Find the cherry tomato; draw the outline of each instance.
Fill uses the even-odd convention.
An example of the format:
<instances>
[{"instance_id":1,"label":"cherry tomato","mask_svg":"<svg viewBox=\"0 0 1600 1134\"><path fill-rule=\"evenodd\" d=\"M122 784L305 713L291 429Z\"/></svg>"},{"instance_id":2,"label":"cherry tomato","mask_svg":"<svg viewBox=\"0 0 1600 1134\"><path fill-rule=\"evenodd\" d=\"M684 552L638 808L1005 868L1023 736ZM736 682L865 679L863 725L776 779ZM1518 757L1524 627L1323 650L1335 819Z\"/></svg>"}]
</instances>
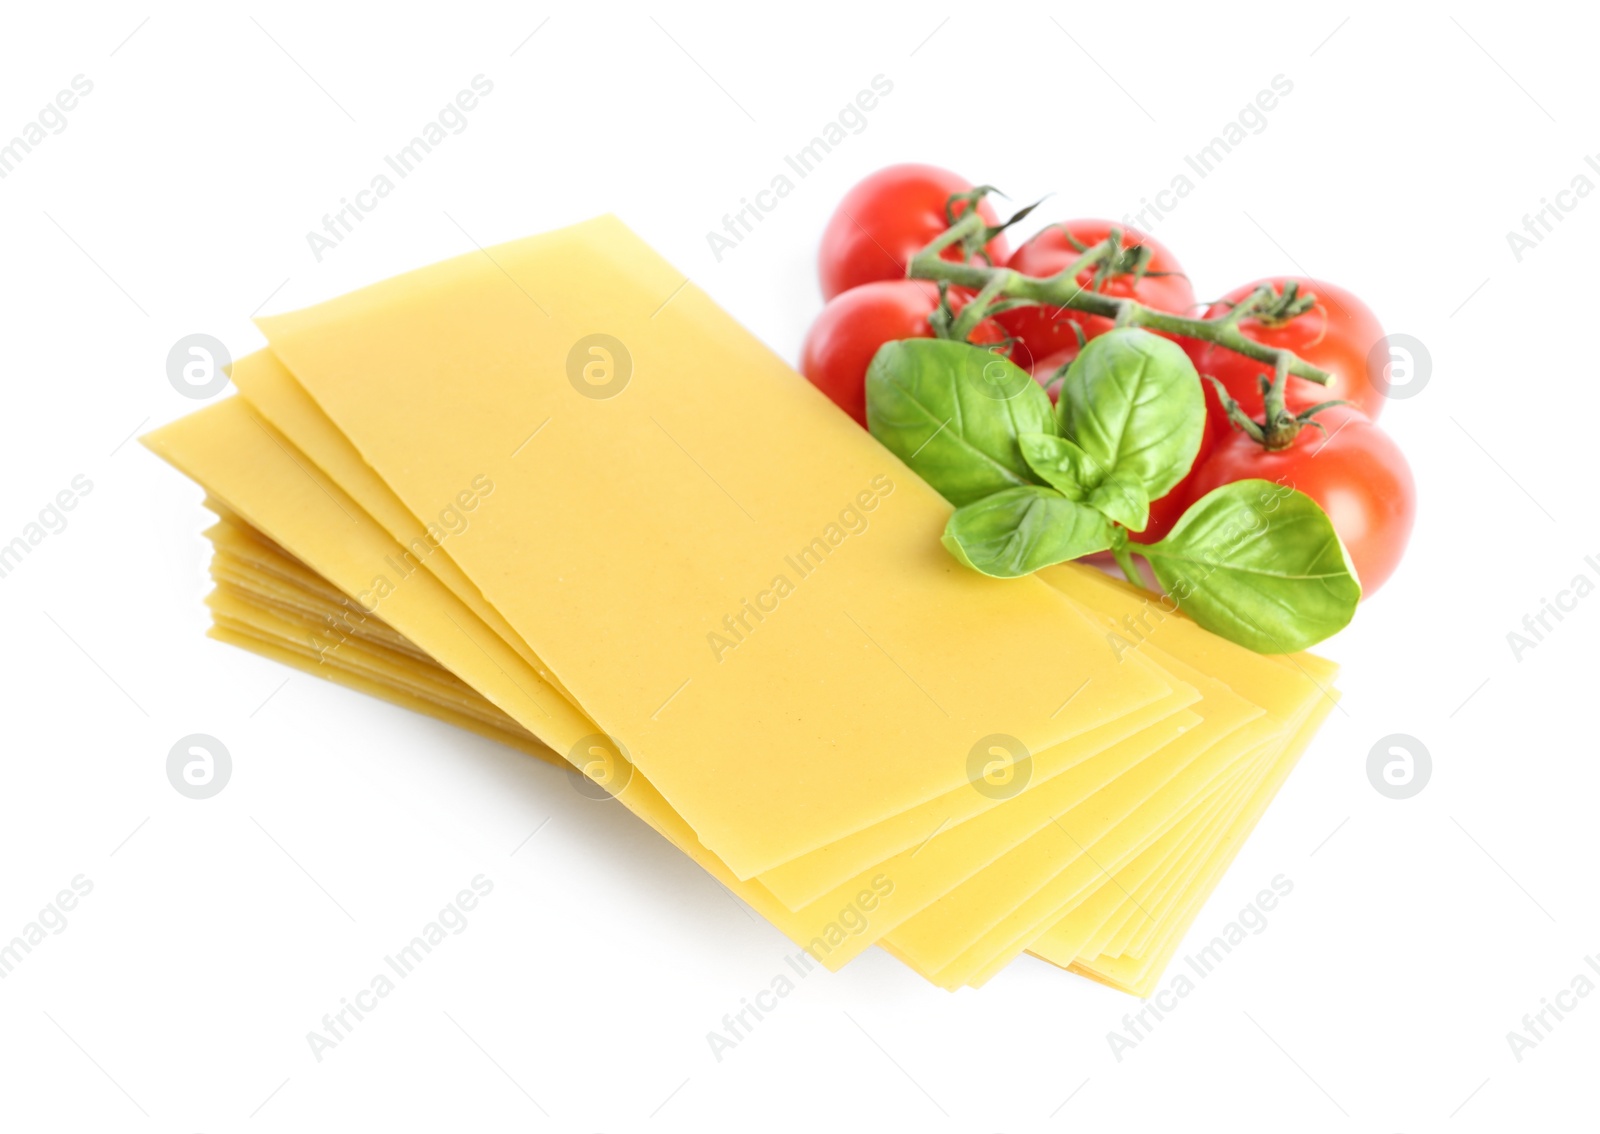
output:
<instances>
[{"instance_id":1,"label":"cherry tomato","mask_svg":"<svg viewBox=\"0 0 1600 1134\"><path fill-rule=\"evenodd\" d=\"M860 181L844 196L824 230L819 255L819 275L824 298L829 300L849 289L876 281L904 278L912 257L949 227L945 209L950 196L969 191L974 186L956 174L931 165L903 164L885 168ZM1004 264L1009 250L1005 238L997 236L985 247L993 264ZM991 226L999 222L987 199L980 204L979 212ZM945 259L960 260L959 248L946 249ZM964 204L955 210L959 217Z\"/></svg>"},{"instance_id":2,"label":"cherry tomato","mask_svg":"<svg viewBox=\"0 0 1600 1134\"><path fill-rule=\"evenodd\" d=\"M933 336L928 318L938 305L938 288L929 281L902 279L876 281L854 288L830 300L811 327L802 349L801 373L865 428L866 424L865 375L872 358L886 341ZM1004 341L1004 332L991 320L982 321L969 339L980 346ZM971 295L951 289L951 307L958 312Z\"/></svg>"},{"instance_id":3,"label":"cherry tomato","mask_svg":"<svg viewBox=\"0 0 1600 1134\"><path fill-rule=\"evenodd\" d=\"M1042 230L1012 253L1007 266L1029 276L1053 276L1068 267L1081 254L1068 239L1068 234L1086 248L1104 240L1114 226L1122 231L1124 248L1146 245L1151 253L1145 276L1135 283L1131 275L1111 276L1097 290L1108 295L1134 299L1153 308L1177 314L1189 314L1195 303L1192 288L1172 253L1152 237L1106 220L1085 219L1068 221ZM1017 363L1027 368L1033 360L1059 354L1068 360L1076 357L1079 341L1075 326L1087 340L1111 330L1112 322L1105 317L1035 304L1003 312L995 318L1018 341L1012 353ZM1078 277L1079 284L1088 288L1094 278L1093 271L1084 271Z\"/></svg>"},{"instance_id":4,"label":"cherry tomato","mask_svg":"<svg viewBox=\"0 0 1600 1134\"><path fill-rule=\"evenodd\" d=\"M1355 567L1365 598L1370 597L1392 575L1404 552L1413 524L1416 506L1414 481L1407 461L1396 444L1364 414L1348 407L1333 407L1316 415L1327 434L1313 426L1304 428L1287 450L1268 452L1240 430L1226 438L1204 464L1194 486L1194 500L1225 484L1243 479L1260 478L1305 492L1327 512Z\"/></svg>"},{"instance_id":5,"label":"cherry tomato","mask_svg":"<svg viewBox=\"0 0 1600 1134\"><path fill-rule=\"evenodd\" d=\"M1329 283L1285 275L1238 287L1209 307L1204 316L1211 319L1225 313L1262 283L1272 284L1280 293L1288 282L1315 296L1315 305L1301 315L1274 326L1247 317L1239 326L1244 335L1269 347L1289 349L1305 361L1333 374L1333 383L1326 387L1291 376L1286 385L1286 404L1290 410L1301 410L1327 400L1344 399L1374 422L1379 416L1387 399L1381 391L1384 359L1373 365L1369 357L1384 333L1374 313L1350 292ZM1263 399L1258 376L1272 377L1272 368L1220 346L1194 340L1183 341L1200 373L1218 379L1253 420L1263 417ZM1232 430L1209 381L1206 385L1208 411L1219 433Z\"/></svg>"}]
</instances>

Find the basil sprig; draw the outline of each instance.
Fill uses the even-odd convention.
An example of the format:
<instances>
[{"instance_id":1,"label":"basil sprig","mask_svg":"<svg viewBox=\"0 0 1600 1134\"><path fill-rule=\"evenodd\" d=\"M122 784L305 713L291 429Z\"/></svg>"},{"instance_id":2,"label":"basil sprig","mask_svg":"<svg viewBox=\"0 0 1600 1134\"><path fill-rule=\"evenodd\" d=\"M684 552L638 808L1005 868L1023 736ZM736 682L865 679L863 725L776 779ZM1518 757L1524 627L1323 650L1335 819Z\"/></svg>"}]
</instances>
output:
<instances>
[{"instance_id":1,"label":"basil sprig","mask_svg":"<svg viewBox=\"0 0 1600 1134\"><path fill-rule=\"evenodd\" d=\"M959 561L989 576L1010 578L1099 551L1128 548L1127 533L1144 530L1151 505L1186 477L1201 445L1206 413L1199 377L1184 351L1168 340L1138 328L1119 328L1087 342L1064 377L1057 407L1031 377L995 350L940 338L888 342L876 353L867 375L867 417L871 433L955 506L942 541ZM1360 598L1360 584L1328 517L1309 496L1265 481L1243 481L1220 488L1194 504L1164 540L1141 548L1161 585L1197 623L1264 654L1290 652L1318 642L1348 623Z\"/></svg>"}]
</instances>

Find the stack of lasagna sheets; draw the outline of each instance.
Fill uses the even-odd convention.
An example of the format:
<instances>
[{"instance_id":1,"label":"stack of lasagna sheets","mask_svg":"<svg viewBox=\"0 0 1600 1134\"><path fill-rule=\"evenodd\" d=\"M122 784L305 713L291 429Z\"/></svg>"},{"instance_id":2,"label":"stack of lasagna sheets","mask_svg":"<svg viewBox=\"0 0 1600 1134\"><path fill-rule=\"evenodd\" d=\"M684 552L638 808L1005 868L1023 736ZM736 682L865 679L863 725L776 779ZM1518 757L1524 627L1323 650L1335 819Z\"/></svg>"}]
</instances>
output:
<instances>
[{"instance_id":1,"label":"stack of lasagna sheets","mask_svg":"<svg viewBox=\"0 0 1600 1134\"><path fill-rule=\"evenodd\" d=\"M1021 580L992 580L960 566L939 544L949 505L614 218L604 218L434 265L306 310L258 321L270 346L232 366L238 394L153 433L145 443L205 489L213 513L213 637L496 739L587 776L831 970L876 944L942 988L981 985L1024 951L1139 995L1150 991L1210 892L1334 702L1332 665L1311 656L1262 657L1201 630L1154 596L1072 563Z\"/></svg>"}]
</instances>

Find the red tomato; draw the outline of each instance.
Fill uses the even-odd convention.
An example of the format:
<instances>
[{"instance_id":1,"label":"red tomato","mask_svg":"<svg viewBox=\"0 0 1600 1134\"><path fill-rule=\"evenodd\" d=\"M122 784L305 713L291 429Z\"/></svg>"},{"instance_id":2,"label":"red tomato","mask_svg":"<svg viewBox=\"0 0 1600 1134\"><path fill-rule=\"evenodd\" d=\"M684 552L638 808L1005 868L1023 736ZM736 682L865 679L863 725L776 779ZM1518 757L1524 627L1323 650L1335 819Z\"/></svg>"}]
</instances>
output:
<instances>
[{"instance_id":1,"label":"red tomato","mask_svg":"<svg viewBox=\"0 0 1600 1134\"><path fill-rule=\"evenodd\" d=\"M866 424L865 375L872 358L886 341L933 336L928 318L938 305L938 287L929 281L902 279L871 282L852 289L830 300L811 327L802 349L801 373L865 428ZM982 321L969 339L980 346L1004 341L1004 332L991 320ZM952 308L958 311L971 296L951 290Z\"/></svg>"},{"instance_id":2,"label":"red tomato","mask_svg":"<svg viewBox=\"0 0 1600 1134\"><path fill-rule=\"evenodd\" d=\"M1204 312L1208 319L1225 313L1262 283L1271 283L1279 292L1291 281L1317 298L1313 308L1283 324L1269 325L1247 317L1239 326L1244 335L1269 347L1289 349L1306 362L1330 372L1335 378L1327 387L1295 377L1288 378L1285 401L1290 410L1301 410L1324 401L1344 398L1371 420L1377 420L1387 399L1375 381L1383 382L1382 363L1373 368L1368 357L1385 334L1375 315L1351 293L1328 283L1297 277L1274 277L1234 289ZM1200 373L1217 378L1253 420L1264 415L1259 375L1272 376L1272 366L1246 358L1224 347L1195 340L1183 341ZM1207 382L1208 411L1220 432L1231 429L1213 388Z\"/></svg>"},{"instance_id":3,"label":"red tomato","mask_svg":"<svg viewBox=\"0 0 1600 1134\"><path fill-rule=\"evenodd\" d=\"M1333 407L1316 415L1328 433L1311 426L1304 428L1288 449L1269 453L1240 430L1231 433L1204 464L1194 487L1195 500L1220 486L1242 479L1260 478L1303 491L1327 512L1354 565L1366 599L1392 575L1406 547L1415 517L1415 487L1408 463L1396 444L1365 415L1348 407Z\"/></svg>"},{"instance_id":4,"label":"red tomato","mask_svg":"<svg viewBox=\"0 0 1600 1134\"><path fill-rule=\"evenodd\" d=\"M1014 252L1006 266L1035 278L1055 275L1069 266L1081 253L1067 240L1067 233L1087 248L1105 239L1113 226L1122 230L1124 247L1147 246L1152 250L1147 272L1171 274L1146 275L1135 285L1131 274L1108 278L1098 290L1107 295L1134 299L1153 308L1177 314L1188 314L1195 305L1192 287L1172 253L1150 236L1106 220L1071 220L1042 230ZM1032 360L1060 354L1068 361L1076 357L1079 339L1073 327L1080 329L1087 340L1111 330L1112 322L1105 317L1035 304L1003 312L995 318L1018 341L1013 353L1019 365L1028 366ZM1084 271L1077 281L1086 288L1094 280L1094 272Z\"/></svg>"},{"instance_id":5,"label":"red tomato","mask_svg":"<svg viewBox=\"0 0 1600 1134\"><path fill-rule=\"evenodd\" d=\"M819 255L819 275L824 298L829 300L850 289L875 281L904 278L912 257L949 227L945 209L950 196L968 191L974 187L958 175L931 165L903 164L885 168L858 182L843 198L824 230ZM985 248L994 264L1004 264L1009 249L1004 237L995 237ZM993 209L985 199L978 211L991 226L999 222ZM946 249L944 259L960 260L959 249Z\"/></svg>"}]
</instances>

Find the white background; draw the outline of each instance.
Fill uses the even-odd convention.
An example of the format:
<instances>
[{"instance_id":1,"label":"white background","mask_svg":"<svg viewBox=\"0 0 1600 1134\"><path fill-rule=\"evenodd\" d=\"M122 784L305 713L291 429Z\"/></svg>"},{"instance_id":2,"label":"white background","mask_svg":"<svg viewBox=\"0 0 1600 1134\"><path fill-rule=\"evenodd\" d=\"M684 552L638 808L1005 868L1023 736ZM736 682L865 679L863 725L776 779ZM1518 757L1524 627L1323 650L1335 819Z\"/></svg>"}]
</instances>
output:
<instances>
[{"instance_id":1,"label":"white background","mask_svg":"<svg viewBox=\"0 0 1600 1134\"><path fill-rule=\"evenodd\" d=\"M1598 596L1517 662L1505 636L1600 554L1594 497L1596 195L1518 263L1505 237L1600 151L1589 26L1577 6L1095 6L818 4L655 7L276 4L253 9L39 5L8 9L0 35L0 141L82 73L94 90L0 185L0 356L4 377L0 542L12 538L79 473L94 489L0 587L6 770L0 808L0 938L9 939L79 873L94 891L0 986L0 1126L19 1130L618 1129L782 1128L1475 1130L1593 1125L1600 996L1588 998L1519 1063L1505 1038L1600 952L1594 723ZM1210 937L1277 873L1295 885L1269 922L1120 1063L1106 1043L1133 1000L1025 958L977 994L934 991L881 952L807 981L720 1063L705 1036L778 972L792 946L621 809L582 798L560 773L495 745L207 640L200 492L127 438L197 407L168 385L164 359L177 338L203 330L241 355L261 344L251 312L290 309L459 252L614 210L775 349L791 359L820 304L812 260L825 216L855 179L891 161L931 160L1027 200L1054 193L1039 220L1123 214L1162 187L1277 73L1295 86L1267 121L1157 227L1206 297L1262 275L1300 270L1347 286L1432 355L1430 384L1382 416L1417 473L1420 521L1404 568L1324 652L1343 663L1345 698L1195 926L1190 948ZM495 884L471 921L319 1064L304 1039L477 873ZM319 264L304 237L480 72L495 89L425 164ZM717 263L704 237L879 73L895 90L745 242ZM235 762L225 791L196 803L167 784L167 749L194 731L222 738ZM1433 778L1415 799L1387 800L1366 779L1368 749L1400 731L1432 751Z\"/></svg>"}]
</instances>

